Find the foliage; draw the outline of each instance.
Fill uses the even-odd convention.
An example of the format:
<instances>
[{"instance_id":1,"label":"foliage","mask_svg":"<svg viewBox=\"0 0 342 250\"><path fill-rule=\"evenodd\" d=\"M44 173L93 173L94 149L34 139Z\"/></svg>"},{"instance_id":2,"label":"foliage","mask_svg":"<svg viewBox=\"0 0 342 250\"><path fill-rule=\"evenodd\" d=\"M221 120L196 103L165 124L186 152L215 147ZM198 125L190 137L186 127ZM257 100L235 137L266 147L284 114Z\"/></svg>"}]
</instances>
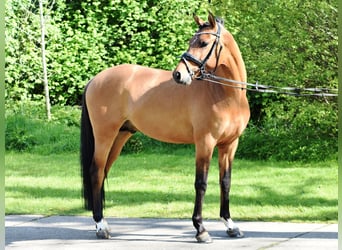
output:
<instances>
[{"instance_id":1,"label":"foliage","mask_svg":"<svg viewBox=\"0 0 342 250\"><path fill-rule=\"evenodd\" d=\"M7 150L25 151L37 144L34 137L29 133L29 130L24 117L10 117L6 122L7 127L6 128L5 139L6 137L6 144L5 146Z\"/></svg>"},{"instance_id":2,"label":"foliage","mask_svg":"<svg viewBox=\"0 0 342 250\"><path fill-rule=\"evenodd\" d=\"M6 5L5 25L6 27L5 34L6 46L5 51L6 59L5 57L6 69L5 73L6 95L6 101L31 100L38 100L42 99L43 93L42 70L40 48L40 25L38 1L37 2L26 0L21 1L11 0L7 0ZM58 42L58 36L60 33L54 21L46 17L46 24L48 31L49 29L48 44L54 44ZM51 56L52 51L48 51L48 56Z\"/></svg>"},{"instance_id":3,"label":"foliage","mask_svg":"<svg viewBox=\"0 0 342 250\"><path fill-rule=\"evenodd\" d=\"M194 12L202 14L205 8L201 8L201 1L167 0L157 1L153 0L133 1L122 0L110 1L66 1L58 0L45 3L47 23L47 59L50 91L52 104L67 104L71 105L80 104L81 94L87 81L100 71L110 66L125 63L131 63L166 69L172 69L178 61L177 57L186 49L188 40L194 31L195 27L192 18ZM40 74L39 29L37 1L23 0L7 0L6 5L6 74L6 100L23 100L27 99L40 100L43 92Z\"/></svg>"},{"instance_id":4,"label":"foliage","mask_svg":"<svg viewBox=\"0 0 342 250\"><path fill-rule=\"evenodd\" d=\"M5 146L6 150L31 152L46 155L69 152L79 152L79 127L80 111L78 108L53 107L54 114L51 121L47 122L41 114L43 114L43 106L35 102L24 102L26 103L18 106L12 107L10 111L6 112L6 121Z\"/></svg>"},{"instance_id":5,"label":"foliage","mask_svg":"<svg viewBox=\"0 0 342 250\"><path fill-rule=\"evenodd\" d=\"M337 1L318 0L314 2L309 0L271 0L244 1L228 0L213 0L212 9L226 20L226 26L232 32L240 47L245 61L248 75L248 82L252 83L257 81L261 84L272 85L281 87L290 86L301 88L320 87L336 89L338 85L337 66ZM251 109L251 122L241 141L238 154L243 157L264 159L271 158L289 160L311 160L324 159L332 155L336 156L338 131L337 130L337 98L327 100L323 98L296 98L279 95L248 92Z\"/></svg>"},{"instance_id":6,"label":"foliage","mask_svg":"<svg viewBox=\"0 0 342 250\"><path fill-rule=\"evenodd\" d=\"M316 101L301 99L297 99L291 102L277 101L269 104L265 111L267 115L262 125L251 122L245 132L241 139L237 154L238 157L253 159L270 159L294 161L318 161L331 158L336 159L337 157L338 145L337 141L338 137L338 121L337 107L331 103L319 103Z\"/></svg>"},{"instance_id":7,"label":"foliage","mask_svg":"<svg viewBox=\"0 0 342 250\"><path fill-rule=\"evenodd\" d=\"M337 29L337 1L317 0L319 1L301 0L256 0L241 1L231 0L212 0L214 11L225 18L227 27L233 34L241 49L248 73L248 81L253 83L257 81L261 84L283 87L290 86L301 88L318 87L337 89L338 82L337 67L337 52L338 48ZM280 100L284 102L297 102L292 98L286 98L276 95L268 95L249 92L249 98L253 123L263 122L267 107ZM271 112L284 112L280 107L272 106L276 109ZM336 109L336 104L331 106ZM319 110L320 105L316 102ZM338 103L335 98L334 103Z\"/></svg>"}]
</instances>

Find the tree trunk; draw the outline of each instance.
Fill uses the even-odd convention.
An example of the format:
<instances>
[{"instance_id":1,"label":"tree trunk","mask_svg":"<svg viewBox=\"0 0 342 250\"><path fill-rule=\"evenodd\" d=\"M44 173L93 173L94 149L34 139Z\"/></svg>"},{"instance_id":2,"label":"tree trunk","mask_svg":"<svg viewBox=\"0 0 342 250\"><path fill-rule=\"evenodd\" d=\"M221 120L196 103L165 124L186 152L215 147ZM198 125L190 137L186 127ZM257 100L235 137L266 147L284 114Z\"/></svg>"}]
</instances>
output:
<instances>
[{"instance_id":1,"label":"tree trunk","mask_svg":"<svg viewBox=\"0 0 342 250\"><path fill-rule=\"evenodd\" d=\"M44 89L45 93L46 109L47 119L50 120L51 118L51 113L50 109L51 109L49 94L49 89L47 75L46 57L45 54L45 28L43 11L43 7L42 0L39 0L40 15L41 33L41 51L42 61L43 75Z\"/></svg>"}]
</instances>

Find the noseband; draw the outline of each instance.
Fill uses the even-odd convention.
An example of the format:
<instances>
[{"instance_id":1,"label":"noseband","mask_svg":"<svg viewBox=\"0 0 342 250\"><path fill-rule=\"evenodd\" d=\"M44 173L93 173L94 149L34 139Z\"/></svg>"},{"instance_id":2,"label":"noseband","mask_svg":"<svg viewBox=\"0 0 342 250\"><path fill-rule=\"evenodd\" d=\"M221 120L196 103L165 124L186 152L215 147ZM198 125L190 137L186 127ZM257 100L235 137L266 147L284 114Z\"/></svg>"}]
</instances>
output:
<instances>
[{"instance_id":1,"label":"noseband","mask_svg":"<svg viewBox=\"0 0 342 250\"><path fill-rule=\"evenodd\" d=\"M196 64L199 68L200 74L196 79L203 80L206 73L205 67L207 62L216 48L219 43L220 36L221 30L221 25L217 22L218 28L216 33L210 32L201 32L194 34L197 36L204 34L208 34L216 36L215 42L213 44L211 48L206 56L203 60L200 60L192 55L190 53L186 52L181 56L181 60L184 62L188 72L191 78L193 77L195 73L190 69L189 61L190 61ZM216 61L216 64L214 69L212 73L214 73L215 72L218 65L218 63L220 55L222 49L222 45L221 44L219 51Z\"/></svg>"}]
</instances>

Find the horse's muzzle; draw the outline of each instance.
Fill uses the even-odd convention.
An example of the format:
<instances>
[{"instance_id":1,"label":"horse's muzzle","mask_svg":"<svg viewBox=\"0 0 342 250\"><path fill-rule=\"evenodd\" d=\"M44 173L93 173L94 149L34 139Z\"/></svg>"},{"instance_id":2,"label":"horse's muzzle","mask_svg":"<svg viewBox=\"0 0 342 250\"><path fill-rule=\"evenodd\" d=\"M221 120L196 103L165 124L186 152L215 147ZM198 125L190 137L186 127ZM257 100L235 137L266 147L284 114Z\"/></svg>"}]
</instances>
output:
<instances>
[{"instance_id":1,"label":"horse's muzzle","mask_svg":"<svg viewBox=\"0 0 342 250\"><path fill-rule=\"evenodd\" d=\"M176 71L176 69L173 73L173 78L178 84L189 85L190 85L192 80L189 74L188 73L184 74L183 75L180 71Z\"/></svg>"}]
</instances>

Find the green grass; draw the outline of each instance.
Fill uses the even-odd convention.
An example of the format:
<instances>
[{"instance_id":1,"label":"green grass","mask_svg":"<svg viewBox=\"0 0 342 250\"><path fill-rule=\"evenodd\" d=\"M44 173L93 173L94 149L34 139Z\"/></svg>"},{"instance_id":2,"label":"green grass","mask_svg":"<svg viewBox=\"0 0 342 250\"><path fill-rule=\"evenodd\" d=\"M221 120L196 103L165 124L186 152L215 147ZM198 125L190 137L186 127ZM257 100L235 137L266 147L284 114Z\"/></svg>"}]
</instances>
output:
<instances>
[{"instance_id":1,"label":"green grass","mask_svg":"<svg viewBox=\"0 0 342 250\"><path fill-rule=\"evenodd\" d=\"M337 187L337 161L307 163L264 161L252 161L236 159L234 165L231 193L231 214L237 220L323 222L337 222L337 206L338 202ZM105 216L128 217L191 218L194 201L194 152L188 148L182 148L168 153L154 153L126 154L121 156L112 168L105 186L106 192L106 203ZM81 197L81 180L79 166L79 157L77 153L47 155L12 152L6 152L5 189L5 196L6 214L81 215L91 215L91 213L83 210L83 201ZM217 160L214 156L211 166L203 214L205 218L218 218L219 212L219 192Z\"/></svg>"}]
</instances>

